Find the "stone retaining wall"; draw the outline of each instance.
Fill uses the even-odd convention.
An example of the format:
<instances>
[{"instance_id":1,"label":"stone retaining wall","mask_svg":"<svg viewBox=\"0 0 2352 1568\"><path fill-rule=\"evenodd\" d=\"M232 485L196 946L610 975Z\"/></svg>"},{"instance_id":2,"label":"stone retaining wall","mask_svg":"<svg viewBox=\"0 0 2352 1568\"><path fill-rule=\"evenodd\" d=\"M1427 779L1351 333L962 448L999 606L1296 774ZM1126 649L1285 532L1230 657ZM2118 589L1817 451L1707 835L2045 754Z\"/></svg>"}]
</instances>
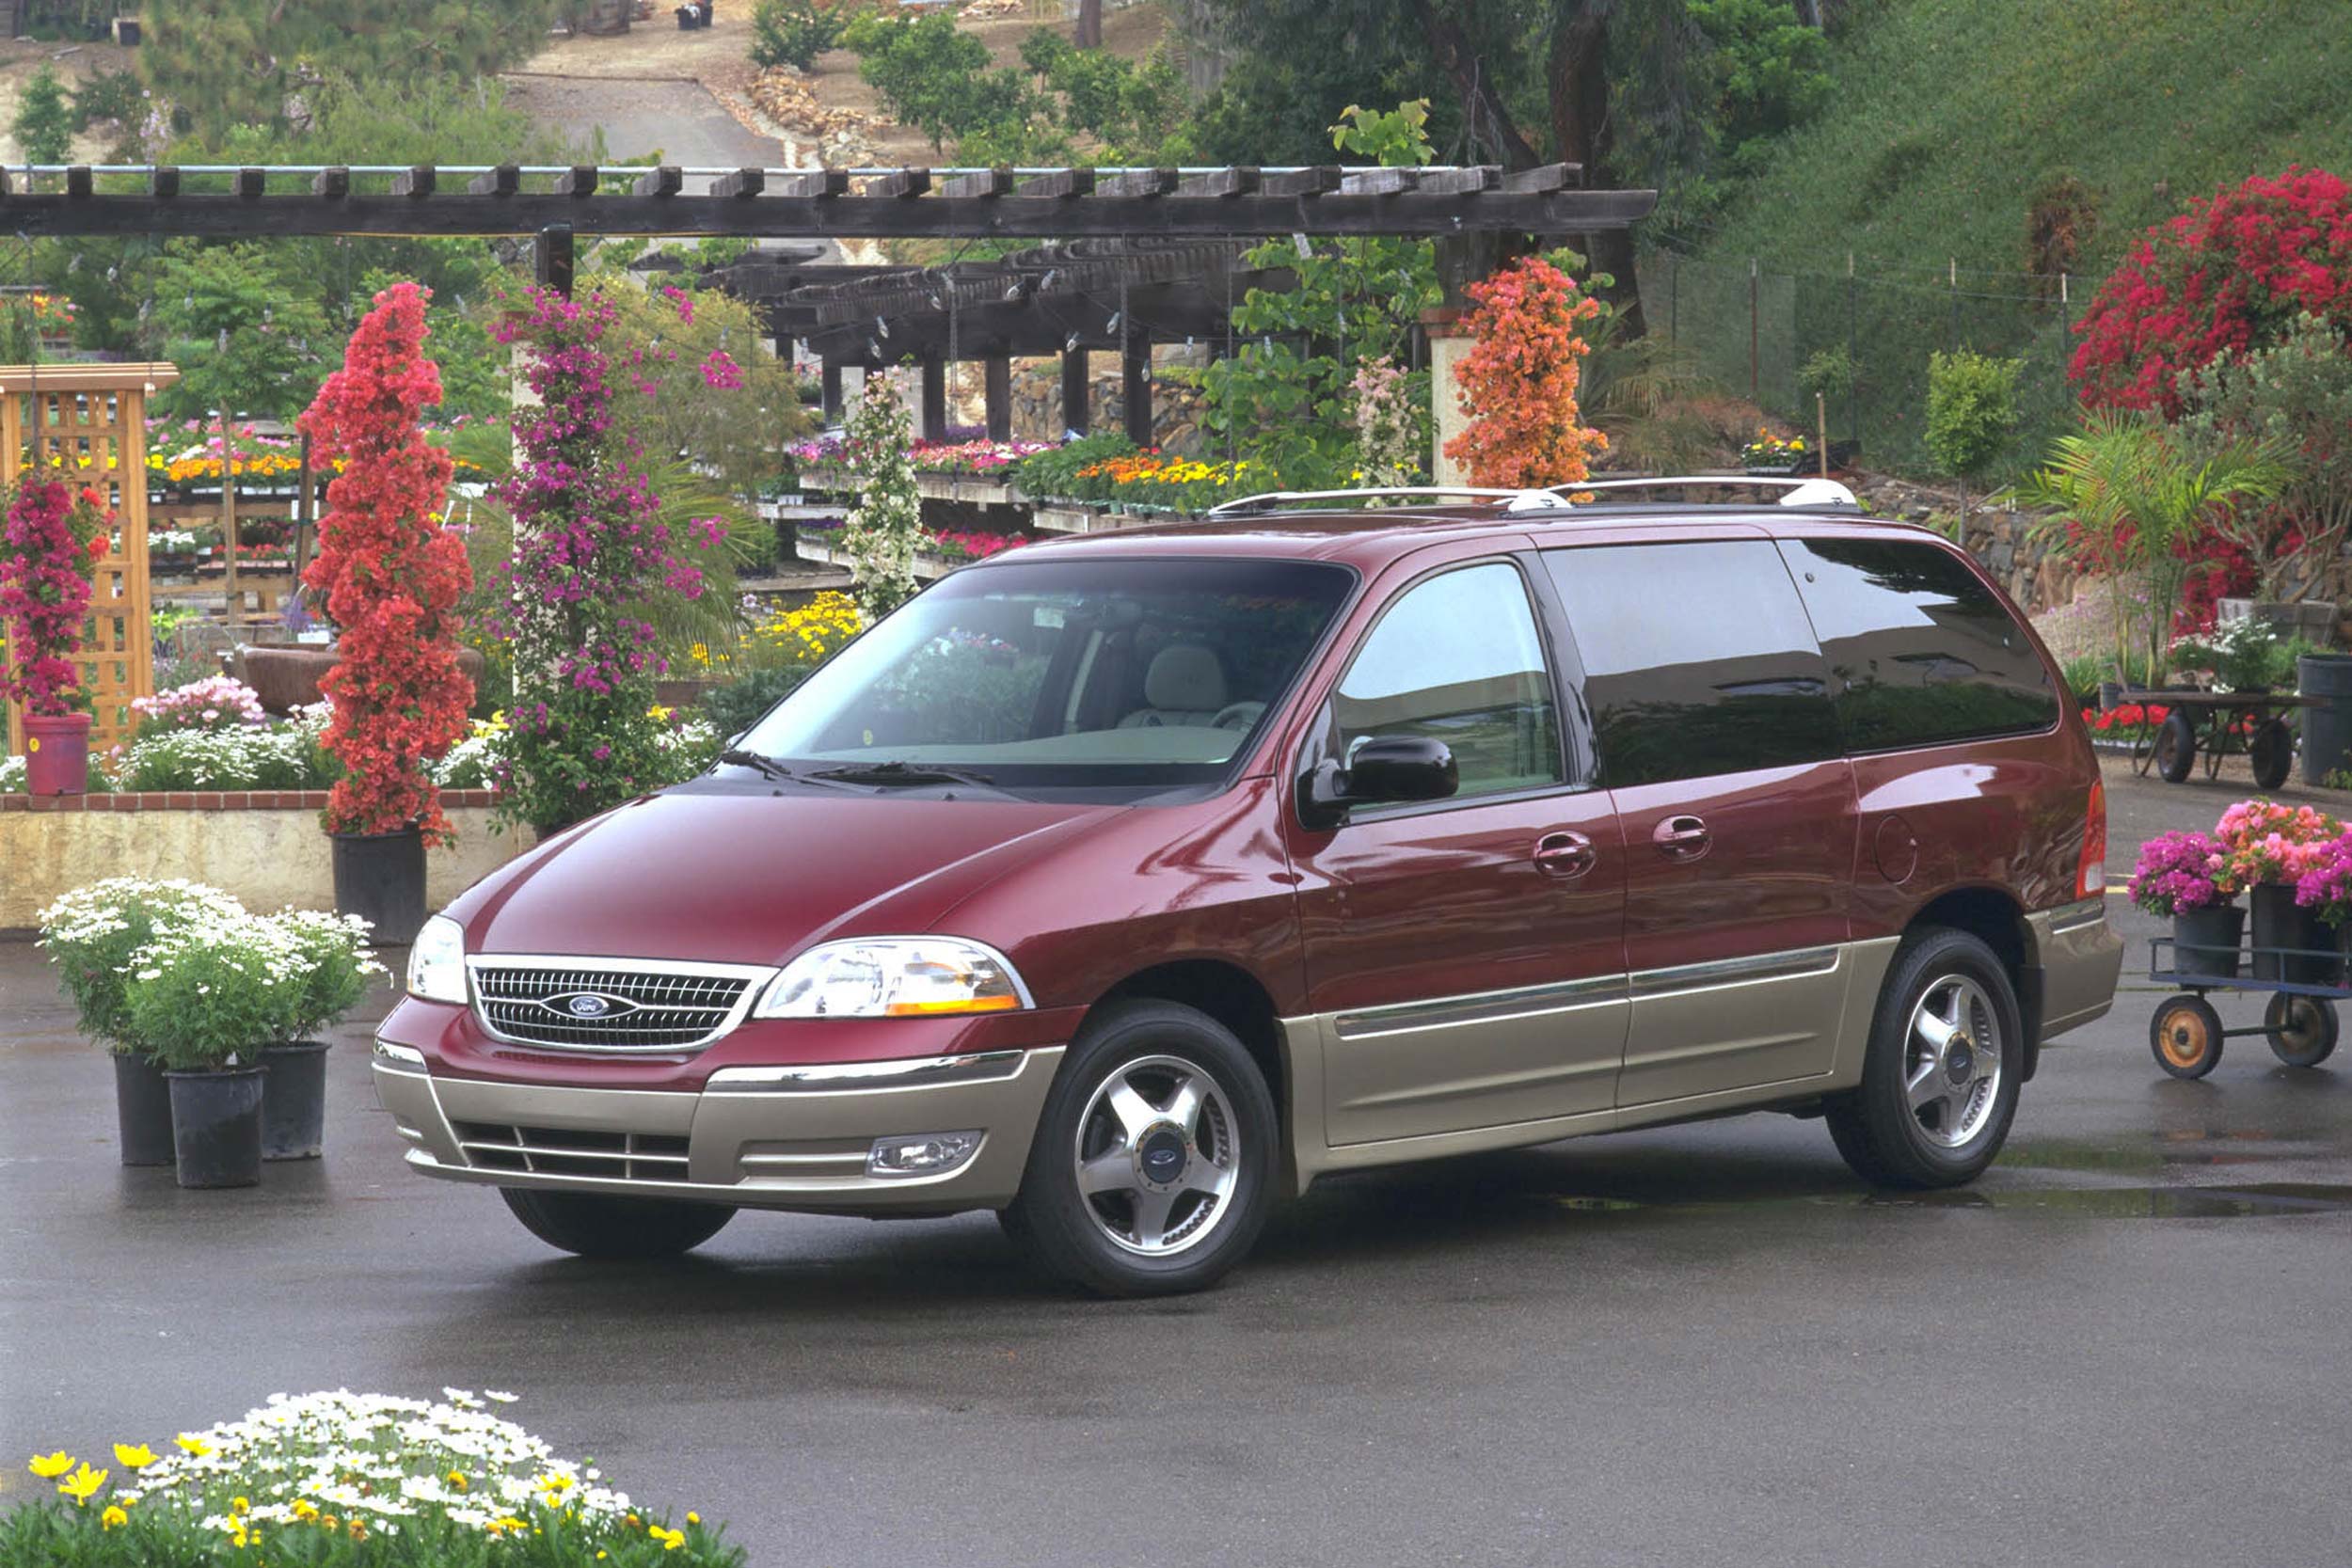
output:
<instances>
[{"instance_id":1,"label":"stone retaining wall","mask_svg":"<svg viewBox=\"0 0 2352 1568\"><path fill-rule=\"evenodd\" d=\"M181 878L219 887L256 910L333 907L330 845L317 819L326 792L253 792L129 793L52 798L0 794L0 938L25 938L39 923L39 911L66 891L109 876ZM527 847L521 835L491 830L489 790L450 790L441 799L457 835L455 847L428 850L428 904L437 910Z\"/></svg>"}]
</instances>

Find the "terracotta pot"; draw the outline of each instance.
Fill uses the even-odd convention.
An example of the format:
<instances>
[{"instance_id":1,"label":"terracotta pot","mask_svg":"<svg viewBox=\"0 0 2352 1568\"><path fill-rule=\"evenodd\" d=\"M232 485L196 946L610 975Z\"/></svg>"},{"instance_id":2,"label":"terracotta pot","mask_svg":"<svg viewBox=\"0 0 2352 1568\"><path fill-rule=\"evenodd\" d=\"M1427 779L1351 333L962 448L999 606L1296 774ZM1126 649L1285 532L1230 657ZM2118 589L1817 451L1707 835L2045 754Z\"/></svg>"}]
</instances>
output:
<instances>
[{"instance_id":1,"label":"terracotta pot","mask_svg":"<svg viewBox=\"0 0 2352 1568\"><path fill-rule=\"evenodd\" d=\"M88 735L93 721L89 714L73 713L55 716L26 715L24 720L26 752L27 789L31 795L63 796L86 793L88 764Z\"/></svg>"}]
</instances>

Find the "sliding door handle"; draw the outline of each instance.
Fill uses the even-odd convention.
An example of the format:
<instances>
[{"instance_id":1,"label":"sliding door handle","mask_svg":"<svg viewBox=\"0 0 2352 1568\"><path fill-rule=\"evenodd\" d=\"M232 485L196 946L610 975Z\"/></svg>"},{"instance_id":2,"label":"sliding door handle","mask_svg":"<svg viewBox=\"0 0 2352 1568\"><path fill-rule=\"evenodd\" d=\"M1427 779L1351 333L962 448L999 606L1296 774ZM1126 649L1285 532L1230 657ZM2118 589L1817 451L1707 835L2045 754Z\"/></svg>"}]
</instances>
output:
<instances>
[{"instance_id":1,"label":"sliding door handle","mask_svg":"<svg viewBox=\"0 0 2352 1568\"><path fill-rule=\"evenodd\" d=\"M1695 860L1705 855L1711 845L1711 838L1704 820L1693 816L1678 815L1661 819L1652 834L1654 846L1669 859L1687 862Z\"/></svg>"},{"instance_id":2,"label":"sliding door handle","mask_svg":"<svg viewBox=\"0 0 2352 1568\"><path fill-rule=\"evenodd\" d=\"M1598 857L1592 842L1586 835L1573 832L1559 832L1545 835L1537 841L1534 860L1539 869L1549 874L1567 879L1580 878L1593 870Z\"/></svg>"}]
</instances>

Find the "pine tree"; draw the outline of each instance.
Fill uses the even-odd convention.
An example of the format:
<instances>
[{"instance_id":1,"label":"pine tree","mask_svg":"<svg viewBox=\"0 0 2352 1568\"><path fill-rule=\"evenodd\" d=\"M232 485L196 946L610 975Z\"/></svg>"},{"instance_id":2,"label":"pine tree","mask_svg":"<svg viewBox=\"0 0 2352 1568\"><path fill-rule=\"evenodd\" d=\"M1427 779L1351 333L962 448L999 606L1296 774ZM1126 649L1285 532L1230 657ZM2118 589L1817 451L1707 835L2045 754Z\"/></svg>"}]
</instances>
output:
<instances>
[{"instance_id":1,"label":"pine tree","mask_svg":"<svg viewBox=\"0 0 2352 1568\"><path fill-rule=\"evenodd\" d=\"M25 161L34 164L63 164L70 156L72 117L66 96L54 69L45 63L37 70L24 89L12 128Z\"/></svg>"}]
</instances>

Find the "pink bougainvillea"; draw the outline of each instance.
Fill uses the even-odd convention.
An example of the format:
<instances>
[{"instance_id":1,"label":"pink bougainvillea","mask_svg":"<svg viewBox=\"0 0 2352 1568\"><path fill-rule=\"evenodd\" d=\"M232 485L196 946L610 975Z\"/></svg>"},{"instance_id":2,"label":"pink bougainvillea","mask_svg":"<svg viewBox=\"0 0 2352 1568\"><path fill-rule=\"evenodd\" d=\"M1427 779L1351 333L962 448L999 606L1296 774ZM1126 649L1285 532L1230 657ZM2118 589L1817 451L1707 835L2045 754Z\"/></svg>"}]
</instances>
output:
<instances>
[{"instance_id":1,"label":"pink bougainvillea","mask_svg":"<svg viewBox=\"0 0 2352 1568\"><path fill-rule=\"evenodd\" d=\"M4 532L0 532L0 616L11 638L12 657L0 673L0 694L22 703L30 715L52 718L88 707L73 658L80 649L92 594L96 562L109 548L112 518L95 489L79 494L54 471L29 470L7 508Z\"/></svg>"},{"instance_id":2,"label":"pink bougainvillea","mask_svg":"<svg viewBox=\"0 0 2352 1568\"><path fill-rule=\"evenodd\" d=\"M1559 485L1589 478L1588 459L1605 448L1606 437L1581 424L1577 398L1581 360L1590 350L1579 328L1600 314L1599 306L1557 267L1531 256L1466 289L1474 306L1463 322L1475 344L1454 370L1470 424L1444 447L1444 455L1466 466L1472 484L1505 487Z\"/></svg>"},{"instance_id":3,"label":"pink bougainvillea","mask_svg":"<svg viewBox=\"0 0 2352 1568\"><path fill-rule=\"evenodd\" d=\"M330 832L383 833L419 825L429 843L445 842L450 829L426 768L464 736L474 688L458 664L458 602L472 579L462 541L440 524L453 467L449 455L425 442L418 423L422 410L442 401L438 368L423 355L427 290L404 282L381 293L349 341L343 368L328 377L300 422L323 462L343 466L327 489L328 508L320 524L320 554L304 574L339 629L340 661L320 683L334 709L322 744L344 765L324 815Z\"/></svg>"}]
</instances>

